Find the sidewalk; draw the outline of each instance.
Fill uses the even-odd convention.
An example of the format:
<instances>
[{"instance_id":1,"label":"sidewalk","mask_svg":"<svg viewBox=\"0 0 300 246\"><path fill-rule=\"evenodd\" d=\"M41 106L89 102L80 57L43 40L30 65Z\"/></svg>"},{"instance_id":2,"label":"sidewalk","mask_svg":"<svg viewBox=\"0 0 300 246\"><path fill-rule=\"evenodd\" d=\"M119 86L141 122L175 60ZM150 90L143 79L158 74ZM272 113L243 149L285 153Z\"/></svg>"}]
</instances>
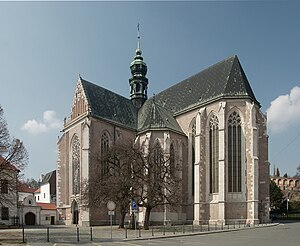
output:
<instances>
[{"instance_id":1,"label":"sidewalk","mask_svg":"<svg viewBox=\"0 0 300 246\"><path fill-rule=\"evenodd\" d=\"M145 240L170 237L175 237L191 235L196 235L212 233L218 233L267 227L278 225L278 223L274 223L272 224L262 224L250 227L246 227L243 225L226 225L222 226L218 225L202 225L198 226L186 225L169 226L161 227L152 227L148 230L144 230L120 229L116 226L111 227L109 226L85 227L65 226L37 227L24 227L24 235L22 228L14 229L6 229L0 230L0 245L15 244L23 243L23 234L24 236L24 242L29 243L39 243L41 244L49 242L54 243L70 243L75 244L80 243L95 242L120 241Z\"/></svg>"}]
</instances>

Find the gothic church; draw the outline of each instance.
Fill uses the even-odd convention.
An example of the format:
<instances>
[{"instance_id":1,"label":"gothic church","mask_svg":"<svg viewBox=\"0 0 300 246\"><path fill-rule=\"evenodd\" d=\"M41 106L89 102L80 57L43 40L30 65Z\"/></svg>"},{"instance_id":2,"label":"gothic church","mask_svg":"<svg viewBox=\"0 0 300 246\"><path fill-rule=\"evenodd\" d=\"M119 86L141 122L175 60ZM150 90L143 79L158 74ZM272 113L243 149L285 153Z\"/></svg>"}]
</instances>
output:
<instances>
[{"instance_id":1,"label":"gothic church","mask_svg":"<svg viewBox=\"0 0 300 246\"><path fill-rule=\"evenodd\" d=\"M152 146L158 143L165 153L175 152L177 162L182 168L182 188L184 204L177 212L168 210L151 212L150 221L178 223L191 223L198 224L204 221L223 223L239 222L244 223L257 223L261 220L269 220L269 175L267 123L266 116L260 110L260 104L255 97L237 56L230 57L180 82L150 98L147 97L148 80L146 76L147 69L139 44L130 67L132 76L129 80L130 90L130 99L124 97L79 77L77 83L70 117L65 122L62 136L58 142L57 179L57 206L65 224L96 225L108 219L107 208L84 208L81 198L81 180L88 179L94 160L92 156L101 155L107 148L115 143L130 140L137 142L142 146ZM140 208L138 220L142 223L145 210Z\"/></svg>"}]
</instances>

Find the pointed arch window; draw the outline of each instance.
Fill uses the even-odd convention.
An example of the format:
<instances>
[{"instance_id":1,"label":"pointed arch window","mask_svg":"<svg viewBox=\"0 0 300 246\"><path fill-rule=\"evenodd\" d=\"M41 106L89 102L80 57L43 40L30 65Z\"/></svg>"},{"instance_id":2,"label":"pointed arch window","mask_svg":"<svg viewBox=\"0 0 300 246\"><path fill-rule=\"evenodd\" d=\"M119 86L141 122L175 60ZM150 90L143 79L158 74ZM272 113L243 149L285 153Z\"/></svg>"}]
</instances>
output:
<instances>
[{"instance_id":1,"label":"pointed arch window","mask_svg":"<svg viewBox=\"0 0 300 246\"><path fill-rule=\"evenodd\" d=\"M153 163L150 163L149 168L150 171L151 169L153 170L149 172L153 174L154 182L161 182L162 180L162 176L160 176L165 174L164 170L165 164L164 166L163 156L163 152L160 144L159 141L156 141L154 145L153 152Z\"/></svg>"},{"instance_id":2,"label":"pointed arch window","mask_svg":"<svg viewBox=\"0 0 300 246\"><path fill-rule=\"evenodd\" d=\"M192 126L192 131L191 135L192 133L191 139L192 137L192 193L194 196L194 190L195 184L194 186L195 176L194 178L195 172L194 168L195 162L195 144L196 128L196 124L195 122Z\"/></svg>"},{"instance_id":3,"label":"pointed arch window","mask_svg":"<svg viewBox=\"0 0 300 246\"><path fill-rule=\"evenodd\" d=\"M80 190L80 143L79 139L77 135L75 135L72 142L72 165L73 183L73 194L79 194Z\"/></svg>"},{"instance_id":4,"label":"pointed arch window","mask_svg":"<svg viewBox=\"0 0 300 246\"><path fill-rule=\"evenodd\" d=\"M102 159L107 152L109 148L109 136L107 132L104 132L101 137L101 151ZM107 160L102 160L101 164L102 175L104 175L108 174L109 170L109 164Z\"/></svg>"},{"instance_id":5,"label":"pointed arch window","mask_svg":"<svg viewBox=\"0 0 300 246\"><path fill-rule=\"evenodd\" d=\"M218 119L216 115L214 115L210 118L209 125L209 166L210 186L210 193L218 193L219 189L219 127L219 123Z\"/></svg>"},{"instance_id":6,"label":"pointed arch window","mask_svg":"<svg viewBox=\"0 0 300 246\"><path fill-rule=\"evenodd\" d=\"M159 142L160 141L156 141L155 145L154 146L153 154L154 158L154 164L158 165L159 166L162 162L162 153L161 146Z\"/></svg>"},{"instance_id":7,"label":"pointed arch window","mask_svg":"<svg viewBox=\"0 0 300 246\"><path fill-rule=\"evenodd\" d=\"M170 161L170 174L173 175L174 175L175 171L175 154L174 145L175 144L171 143L170 148L170 155L169 159L170 157L169 163Z\"/></svg>"},{"instance_id":8,"label":"pointed arch window","mask_svg":"<svg viewBox=\"0 0 300 246\"><path fill-rule=\"evenodd\" d=\"M241 174L241 170L242 164L241 166L242 158L242 138L241 119L240 115L235 111L231 113L228 119L228 192L241 192L242 186Z\"/></svg>"}]
</instances>

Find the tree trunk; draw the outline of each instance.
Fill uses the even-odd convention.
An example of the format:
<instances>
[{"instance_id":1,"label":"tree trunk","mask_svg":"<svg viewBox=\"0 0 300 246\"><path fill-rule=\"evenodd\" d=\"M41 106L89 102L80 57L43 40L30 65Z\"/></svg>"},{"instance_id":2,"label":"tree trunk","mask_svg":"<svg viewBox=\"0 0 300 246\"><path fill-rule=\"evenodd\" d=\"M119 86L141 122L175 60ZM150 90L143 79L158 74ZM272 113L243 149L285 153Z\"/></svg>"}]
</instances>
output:
<instances>
[{"instance_id":1,"label":"tree trunk","mask_svg":"<svg viewBox=\"0 0 300 246\"><path fill-rule=\"evenodd\" d=\"M122 211L120 214L119 224L119 228L124 228L124 223L126 214L127 213Z\"/></svg>"},{"instance_id":2,"label":"tree trunk","mask_svg":"<svg viewBox=\"0 0 300 246\"><path fill-rule=\"evenodd\" d=\"M150 215L152 208L150 207L146 207L146 210L144 224L144 228L145 230L149 230Z\"/></svg>"}]
</instances>

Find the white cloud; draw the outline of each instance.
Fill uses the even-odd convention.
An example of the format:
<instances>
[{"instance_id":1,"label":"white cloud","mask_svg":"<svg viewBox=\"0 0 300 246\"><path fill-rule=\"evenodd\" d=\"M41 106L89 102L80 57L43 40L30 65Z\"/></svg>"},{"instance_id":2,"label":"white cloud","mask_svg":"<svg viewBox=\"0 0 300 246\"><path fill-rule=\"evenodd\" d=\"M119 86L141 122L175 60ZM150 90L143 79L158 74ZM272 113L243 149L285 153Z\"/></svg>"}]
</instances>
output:
<instances>
[{"instance_id":1,"label":"white cloud","mask_svg":"<svg viewBox=\"0 0 300 246\"><path fill-rule=\"evenodd\" d=\"M37 134L41 133L46 132L52 129L61 129L62 127L62 122L57 118L56 117L56 112L51 110L50 110L43 112L43 122L39 122L34 119L30 120L29 120L23 125L21 129L33 134Z\"/></svg>"},{"instance_id":2,"label":"white cloud","mask_svg":"<svg viewBox=\"0 0 300 246\"><path fill-rule=\"evenodd\" d=\"M296 86L290 91L290 94L285 95L281 95L271 102L271 106L267 110L268 122L268 126L271 131L275 133L282 132L295 125L300 123L300 87Z\"/></svg>"}]
</instances>

